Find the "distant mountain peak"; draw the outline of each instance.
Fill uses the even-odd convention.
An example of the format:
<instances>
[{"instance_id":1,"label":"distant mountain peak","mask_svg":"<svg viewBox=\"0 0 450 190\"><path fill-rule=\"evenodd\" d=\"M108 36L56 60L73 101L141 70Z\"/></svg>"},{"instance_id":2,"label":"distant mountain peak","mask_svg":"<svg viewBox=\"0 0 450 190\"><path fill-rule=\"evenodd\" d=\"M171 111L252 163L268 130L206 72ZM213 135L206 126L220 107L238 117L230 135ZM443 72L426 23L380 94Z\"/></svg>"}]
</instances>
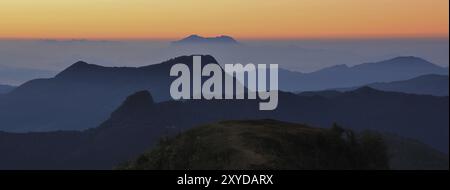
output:
<instances>
[{"instance_id":1,"label":"distant mountain peak","mask_svg":"<svg viewBox=\"0 0 450 190\"><path fill-rule=\"evenodd\" d=\"M103 66L92 64L82 61L77 61L77 62L73 64L58 74L56 77L68 76L75 73L90 71L99 69L104 68Z\"/></svg>"},{"instance_id":2,"label":"distant mountain peak","mask_svg":"<svg viewBox=\"0 0 450 190\"><path fill-rule=\"evenodd\" d=\"M438 66L422 58L413 56L401 56L375 63L376 64L396 65L417 65L430 66L434 66L438 67Z\"/></svg>"},{"instance_id":3,"label":"distant mountain peak","mask_svg":"<svg viewBox=\"0 0 450 190\"><path fill-rule=\"evenodd\" d=\"M196 34L194 34L189 36L183 39L187 40L185 39L192 39L190 40L196 39L200 39L204 38Z\"/></svg>"},{"instance_id":4,"label":"distant mountain peak","mask_svg":"<svg viewBox=\"0 0 450 190\"><path fill-rule=\"evenodd\" d=\"M425 74L427 75L422 75L408 80L421 79L447 79L447 81L449 77L448 75L432 74Z\"/></svg>"},{"instance_id":5,"label":"distant mountain peak","mask_svg":"<svg viewBox=\"0 0 450 190\"><path fill-rule=\"evenodd\" d=\"M207 54L203 55L204 54L194 54L192 55L188 55L176 57L168 61L177 61L181 62L187 59L189 59L191 62L194 56L198 56L201 57L202 61L202 62L207 61L209 62L207 63L214 63L218 64L217 63L216 59L212 56Z\"/></svg>"},{"instance_id":6,"label":"distant mountain peak","mask_svg":"<svg viewBox=\"0 0 450 190\"><path fill-rule=\"evenodd\" d=\"M73 66L80 67L81 66L85 66L90 65L86 62L82 61L78 61L75 63L71 65Z\"/></svg>"},{"instance_id":7,"label":"distant mountain peak","mask_svg":"<svg viewBox=\"0 0 450 190\"><path fill-rule=\"evenodd\" d=\"M173 44L177 45L196 44L238 44L238 42L233 38L229 36L224 35L213 37L205 37L194 34L187 37L177 41L174 41Z\"/></svg>"},{"instance_id":8,"label":"distant mountain peak","mask_svg":"<svg viewBox=\"0 0 450 190\"><path fill-rule=\"evenodd\" d=\"M399 56L391 59L389 60L391 61L412 61L412 60L416 61L429 62L424 59L416 56Z\"/></svg>"},{"instance_id":9,"label":"distant mountain peak","mask_svg":"<svg viewBox=\"0 0 450 190\"><path fill-rule=\"evenodd\" d=\"M391 61L402 62L419 63L434 64L430 62L429 61L424 59L420 57L412 56L398 56L400 57L396 57L392 59L391 60Z\"/></svg>"},{"instance_id":10,"label":"distant mountain peak","mask_svg":"<svg viewBox=\"0 0 450 190\"><path fill-rule=\"evenodd\" d=\"M90 64L86 62L82 61L77 61L77 62L68 67L66 70L69 69L79 69L90 68L101 67L103 66L92 64Z\"/></svg>"},{"instance_id":11,"label":"distant mountain peak","mask_svg":"<svg viewBox=\"0 0 450 190\"><path fill-rule=\"evenodd\" d=\"M338 70L349 69L350 67L345 64L338 64L340 65L336 65L328 67L327 67L321 70L322 71L333 71Z\"/></svg>"}]
</instances>

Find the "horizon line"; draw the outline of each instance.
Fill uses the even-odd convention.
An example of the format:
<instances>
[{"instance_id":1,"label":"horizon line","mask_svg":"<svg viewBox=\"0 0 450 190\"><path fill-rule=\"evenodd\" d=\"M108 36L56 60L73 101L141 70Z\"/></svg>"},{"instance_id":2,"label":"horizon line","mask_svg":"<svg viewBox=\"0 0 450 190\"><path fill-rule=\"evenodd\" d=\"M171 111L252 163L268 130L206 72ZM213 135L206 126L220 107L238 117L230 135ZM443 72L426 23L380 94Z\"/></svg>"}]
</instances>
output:
<instances>
[{"instance_id":1,"label":"horizon line","mask_svg":"<svg viewBox=\"0 0 450 190\"><path fill-rule=\"evenodd\" d=\"M388 39L406 39L404 40L413 39L449 39L449 34L445 35L435 35L413 36L361 36L349 37L345 36L325 37L235 37L230 35L226 35L238 40L247 41L269 41L300 40L365 40ZM174 41L182 39L191 35L187 35L183 37L119 37L107 37L103 38L91 37L1 37L0 35L0 40L37 40L35 41L44 40L67 41L131 41ZM204 37L214 37L221 36L223 35L209 36L198 35Z\"/></svg>"}]
</instances>

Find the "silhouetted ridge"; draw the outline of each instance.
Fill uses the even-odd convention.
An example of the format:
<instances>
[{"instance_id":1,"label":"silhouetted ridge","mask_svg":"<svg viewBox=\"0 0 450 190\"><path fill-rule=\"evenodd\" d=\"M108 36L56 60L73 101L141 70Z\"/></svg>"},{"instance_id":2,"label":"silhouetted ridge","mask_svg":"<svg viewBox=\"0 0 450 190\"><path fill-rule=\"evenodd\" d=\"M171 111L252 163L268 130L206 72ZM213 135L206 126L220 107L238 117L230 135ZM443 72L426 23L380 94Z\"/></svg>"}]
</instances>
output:
<instances>
[{"instance_id":1,"label":"silhouetted ridge","mask_svg":"<svg viewBox=\"0 0 450 190\"><path fill-rule=\"evenodd\" d=\"M149 92L145 90L141 91L140 91L133 94L128 97L127 98L123 104L123 106L149 106L153 104L154 104L153 98Z\"/></svg>"},{"instance_id":2,"label":"silhouetted ridge","mask_svg":"<svg viewBox=\"0 0 450 190\"><path fill-rule=\"evenodd\" d=\"M417 77L411 79L398 81L388 82L383 82L368 84L370 87L378 90L396 92L402 92L412 94L430 95L439 96L448 96L449 92L449 79L448 75L427 74L429 75L424 75Z\"/></svg>"},{"instance_id":3,"label":"silhouetted ridge","mask_svg":"<svg viewBox=\"0 0 450 190\"><path fill-rule=\"evenodd\" d=\"M103 67L98 65L92 64L90 64L86 62L82 61L79 61L75 63L68 67L66 70L81 69L87 69L96 68L100 68Z\"/></svg>"},{"instance_id":4,"label":"silhouetted ridge","mask_svg":"<svg viewBox=\"0 0 450 190\"><path fill-rule=\"evenodd\" d=\"M140 67L140 68L145 69L153 69L161 67L166 68L173 66L173 65L181 63L186 64L189 66L191 66L193 62L193 56L201 56L201 65L204 66L204 65L212 63L213 64L218 64L217 60L212 56L210 55L201 55L199 54L197 55L181 56L174 58L168 60L157 64Z\"/></svg>"},{"instance_id":5,"label":"silhouetted ridge","mask_svg":"<svg viewBox=\"0 0 450 190\"><path fill-rule=\"evenodd\" d=\"M306 132L321 129L295 127L293 133L289 133L278 125L273 124L274 120L254 121L265 118L325 127L335 122L358 131L368 129L400 134L405 137L418 139L446 153L448 152L448 97L422 96L391 92L378 91L378 93L368 95L349 92L327 98L297 96L291 93L280 93L278 110L267 112L258 111L257 102L246 100L226 101L218 100L204 101L200 100L168 101L153 104L152 95L148 91L133 90L133 95L120 97L120 102L124 102L109 118L98 127L80 132L11 133L0 133L0 153L7 156L0 156L0 169L109 169L123 161L132 159L145 150L154 146L161 137L174 136L185 130L202 124L228 120L252 120L238 124L249 126L248 131L239 131L245 128L229 126L234 122L221 122L222 128L214 126L208 129L216 131L215 136L208 132L193 133L187 132L182 134L192 134L193 140L184 141L197 148L199 155L211 155L204 149L209 147L211 151L225 150L224 154L207 160L224 161L224 157L232 155L241 156L240 152L230 152L229 145L247 146L246 142L255 142L254 152L274 154L283 151L288 154L298 154L297 150L279 148L279 145L291 147L318 148L315 139L326 143L333 142L331 149L326 148L322 151L335 150L338 155L345 156L346 149L335 148L340 144L324 135L314 138L309 135L298 137L295 131ZM390 153L401 166L390 165L394 168L428 169L435 168L448 170L448 156L438 153L430 148L422 146L417 148L417 144L408 140L395 141L394 150L388 142ZM72 117L63 117L64 121L78 120L84 114L96 114L90 111L105 106L97 103L110 97L113 91L108 91L92 101L91 96L75 103L78 105L86 102L90 107L69 115ZM290 158L294 161L316 155L317 151L308 151L308 154L299 154L300 158L281 156L281 158ZM212 141L206 141L205 146L199 146L194 142L209 136ZM50 110L51 115L60 120L62 111ZM295 141L310 141L306 146L292 146ZM71 96L67 101L56 103L67 108L66 102L74 103ZM249 154L249 165L260 159ZM219 146L210 146L217 140L223 140ZM274 137L284 142L274 144L273 138L267 137ZM323 160L311 159L317 164L324 164ZM182 149L192 155L198 160L190 149ZM232 163L226 163L222 166L237 167ZM29 106L30 111L42 112L42 108L35 110ZM270 154L266 163L273 164ZM244 142L236 143L236 135ZM190 162L190 158L175 156ZM335 158L333 154L322 158ZM242 165L242 159L235 159L238 163ZM42 118L32 121L33 123L40 122ZM233 136L234 141L229 141L229 136ZM372 90L363 87L361 91ZM166 160L160 163L174 163ZM297 162L281 162L288 164ZM69 94L76 94L77 90ZM407 148L412 145L416 148Z\"/></svg>"},{"instance_id":6,"label":"silhouetted ridge","mask_svg":"<svg viewBox=\"0 0 450 190\"><path fill-rule=\"evenodd\" d=\"M378 62L373 62L365 63L353 66L339 65L329 67L310 73L299 73L280 69L279 80L279 89L286 91L296 91L300 92L309 91L314 91L361 86L379 82L389 82L406 80L423 75L431 74L448 75L448 71L442 67L429 62L421 58L409 56L410 57L395 57L395 58Z\"/></svg>"},{"instance_id":7,"label":"silhouetted ridge","mask_svg":"<svg viewBox=\"0 0 450 190\"><path fill-rule=\"evenodd\" d=\"M374 93L378 93L379 91L368 86L364 86L360 88L359 88L352 92L354 92L354 93L369 94Z\"/></svg>"},{"instance_id":8,"label":"silhouetted ridge","mask_svg":"<svg viewBox=\"0 0 450 190\"><path fill-rule=\"evenodd\" d=\"M399 56L401 57L396 57L391 59L379 62L373 63L368 63L355 66L356 67L363 65L367 65L367 64L371 65L386 66L414 66L426 66L426 67L430 66L442 68L422 58L413 56Z\"/></svg>"},{"instance_id":9,"label":"silhouetted ridge","mask_svg":"<svg viewBox=\"0 0 450 190\"><path fill-rule=\"evenodd\" d=\"M141 113L147 110L152 107L153 104L155 103L152 96L148 91L144 90L135 93L127 97L126 99L118 109L112 113L112 117L119 117L123 115L132 115L135 113Z\"/></svg>"},{"instance_id":10,"label":"silhouetted ridge","mask_svg":"<svg viewBox=\"0 0 450 190\"><path fill-rule=\"evenodd\" d=\"M171 99L170 92L170 88L172 81L178 78L170 76L170 71L172 66L179 63L185 64L192 69L193 55L189 56L181 56L176 58L142 67L105 67L84 62L78 62L72 65L53 78L33 80L22 85L9 94L2 95L0 101L0 105L5 105L4 109L0 109L0 129L6 131L47 131L56 129L61 130L76 130L94 127L103 121L130 95L138 91L146 90L150 91L154 101L159 102ZM200 55L202 58L202 66L210 63L218 64L214 57L207 55ZM78 122L73 122L74 115L79 118Z\"/></svg>"},{"instance_id":11,"label":"silhouetted ridge","mask_svg":"<svg viewBox=\"0 0 450 190\"><path fill-rule=\"evenodd\" d=\"M73 76L71 75L83 74L84 72L93 71L97 71L108 67L99 66L101 65L90 64L83 61L78 61L67 68L55 76L56 78L60 77Z\"/></svg>"},{"instance_id":12,"label":"silhouetted ridge","mask_svg":"<svg viewBox=\"0 0 450 190\"><path fill-rule=\"evenodd\" d=\"M191 35L187 37L177 41L175 41L172 43L177 45L190 44L238 44L238 42L236 40L229 36L223 35L215 37L204 37L197 35Z\"/></svg>"},{"instance_id":13,"label":"silhouetted ridge","mask_svg":"<svg viewBox=\"0 0 450 190\"><path fill-rule=\"evenodd\" d=\"M344 70L349 69L349 68L348 66L344 64L339 64L341 65L337 65L325 68L320 71L325 71L329 70L329 71Z\"/></svg>"},{"instance_id":14,"label":"silhouetted ridge","mask_svg":"<svg viewBox=\"0 0 450 190\"><path fill-rule=\"evenodd\" d=\"M79 67L88 66L89 64L83 61L77 61L77 62L72 65L72 66L77 67Z\"/></svg>"},{"instance_id":15,"label":"silhouetted ridge","mask_svg":"<svg viewBox=\"0 0 450 190\"><path fill-rule=\"evenodd\" d=\"M309 91L298 93L299 96L312 97L317 96L321 97L330 98L335 97L342 94L342 92L335 90L326 90L322 91Z\"/></svg>"},{"instance_id":16,"label":"silhouetted ridge","mask_svg":"<svg viewBox=\"0 0 450 190\"><path fill-rule=\"evenodd\" d=\"M398 56L400 57L396 57L390 60L386 60L389 62L389 61L394 62L400 63L404 62L409 63L407 62L412 63L426 63L433 64L428 61L422 58L414 56Z\"/></svg>"}]
</instances>

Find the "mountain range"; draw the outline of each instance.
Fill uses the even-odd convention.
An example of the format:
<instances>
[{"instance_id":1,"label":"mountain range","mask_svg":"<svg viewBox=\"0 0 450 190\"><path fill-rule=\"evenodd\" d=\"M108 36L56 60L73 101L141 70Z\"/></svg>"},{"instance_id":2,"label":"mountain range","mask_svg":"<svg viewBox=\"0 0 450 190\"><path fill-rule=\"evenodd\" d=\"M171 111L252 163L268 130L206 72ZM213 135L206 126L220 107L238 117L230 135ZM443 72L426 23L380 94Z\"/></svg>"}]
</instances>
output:
<instances>
[{"instance_id":1,"label":"mountain range","mask_svg":"<svg viewBox=\"0 0 450 190\"><path fill-rule=\"evenodd\" d=\"M105 67L80 61L72 65L52 78L32 80L23 84L7 94L0 96L0 130L15 132L65 130L81 130L95 127L108 118L108 114L114 110L128 95L140 90L150 90L156 102L170 100L169 89L171 83L176 77L169 77L169 71L172 65L178 63L185 63L190 66L192 62L192 56L182 56L157 64L140 67ZM363 85L371 82L401 80L414 77L428 73L445 73L449 71L422 59L413 57L400 57L391 60L374 63L368 63L353 67L339 66L305 74L283 70L279 70L279 85L281 90L290 90L294 91L310 89L323 89ZM218 64L214 57L205 54L202 58L203 64L212 63ZM73 115L77 115L77 121L73 120Z\"/></svg>"},{"instance_id":2,"label":"mountain range","mask_svg":"<svg viewBox=\"0 0 450 190\"><path fill-rule=\"evenodd\" d=\"M412 78L429 74L448 75L448 69L435 65L421 58L409 56L411 57L398 57L388 60L370 63L366 63L350 67L345 65L339 65L325 68L315 72L307 73L302 73L280 69L279 78L280 83L279 88L285 91L299 92L308 91L314 91L338 88L343 88L359 86L380 82L389 82L412 79Z\"/></svg>"},{"instance_id":3,"label":"mountain range","mask_svg":"<svg viewBox=\"0 0 450 190\"><path fill-rule=\"evenodd\" d=\"M164 101L170 99L169 89L171 82L176 78L168 76L171 66L178 63L186 63L190 68L192 65L192 56L182 56L161 63L142 67L105 67L80 61L75 63L52 78L32 80L18 87L11 92L0 97L0 130L21 132L32 131L75 130L79 130L96 127L103 121L108 118L108 114L112 112L128 95L140 90L151 90L153 97L156 101ZM202 64L213 63L217 64L217 61L211 56L202 56ZM75 115L77 119L73 119Z\"/></svg>"},{"instance_id":4,"label":"mountain range","mask_svg":"<svg viewBox=\"0 0 450 190\"><path fill-rule=\"evenodd\" d=\"M364 85L379 90L386 91L401 92L413 94L418 94L440 96L449 96L449 79L448 75L444 75L428 74L429 75L424 75L407 80L390 82L381 82ZM358 87L349 88L335 89L341 91L347 91L357 89Z\"/></svg>"},{"instance_id":5,"label":"mountain range","mask_svg":"<svg viewBox=\"0 0 450 190\"><path fill-rule=\"evenodd\" d=\"M366 87L329 98L317 96L306 97L293 94L280 92L280 104L278 109L273 112L258 111L258 101L232 100L228 101L222 100L195 100L155 102L148 91L140 91L130 96L98 127L82 131L63 131L47 132L13 133L0 132L0 165L1 169L109 169L123 162L134 158L155 145L161 138L170 137L199 125L227 120L270 119L300 123L304 123L310 126L321 127L330 127L335 121L346 128L350 128L357 132L368 129L399 134L419 140L433 147L405 139L392 141L399 142L395 147L404 146L422 147L406 149L419 152L402 152L406 155L429 155L429 157L422 157L400 156L401 163L417 163L401 166L413 169L435 167L437 162L441 163L445 154L435 150L448 151L448 97L423 96L391 92L383 92Z\"/></svg>"}]
</instances>

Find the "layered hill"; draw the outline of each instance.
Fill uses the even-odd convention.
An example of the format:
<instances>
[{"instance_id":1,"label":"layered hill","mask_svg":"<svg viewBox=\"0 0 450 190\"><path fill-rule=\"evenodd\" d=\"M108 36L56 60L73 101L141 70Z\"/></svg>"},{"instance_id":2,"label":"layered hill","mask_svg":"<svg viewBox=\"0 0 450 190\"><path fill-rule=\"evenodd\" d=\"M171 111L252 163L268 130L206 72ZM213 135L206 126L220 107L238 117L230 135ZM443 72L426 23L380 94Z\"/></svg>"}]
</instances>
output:
<instances>
[{"instance_id":1,"label":"layered hill","mask_svg":"<svg viewBox=\"0 0 450 190\"><path fill-rule=\"evenodd\" d=\"M8 93L0 96L0 130L15 132L66 130L81 130L95 127L108 118L109 114L130 94L142 90L149 90L156 102L165 101L171 99L169 93L170 84L176 78L168 76L171 66L177 63L184 63L192 66L192 56L182 56L161 63L142 67L105 67L79 61L52 78L31 80ZM390 60L381 62L364 64L352 67L340 66L325 69L312 73L305 74L281 70L279 74L279 85L281 90L302 91L308 89L323 89L352 86L374 82L397 80L429 73L440 73L448 71L422 59L413 57L400 57ZM202 64L212 63L217 64L216 60L211 56L202 56Z\"/></svg>"},{"instance_id":2,"label":"layered hill","mask_svg":"<svg viewBox=\"0 0 450 190\"><path fill-rule=\"evenodd\" d=\"M81 61L72 65L52 78L32 80L18 87L11 92L0 97L0 130L15 132L40 131L65 130L79 130L96 127L103 121L107 119L109 114L129 95L137 91L143 90L147 90L151 91L155 101L162 101L170 99L169 89L171 82L176 78L169 76L171 66L178 63L184 63L191 67L192 65L192 56L182 56L161 63L142 67L105 67L86 63ZM211 56L202 56L202 64L214 63L217 64L216 60Z\"/></svg>"},{"instance_id":3,"label":"layered hill","mask_svg":"<svg viewBox=\"0 0 450 190\"><path fill-rule=\"evenodd\" d=\"M192 127L202 123L208 123L222 120L259 119L268 118L285 121L305 123L315 126L321 126L326 127L335 122L356 130L372 129L377 131L390 132L420 140L444 152L448 152L448 97L439 97L379 91L368 87L358 89L331 97L312 96L306 97L284 92L279 92L279 103L277 109L272 111L258 111L259 100L203 100L171 101L158 103L146 109L145 116L134 115L133 117L127 116L124 121L118 123L149 123L162 122L162 126L183 129ZM112 126L116 123L108 120ZM119 113L116 118L121 118Z\"/></svg>"},{"instance_id":4,"label":"layered hill","mask_svg":"<svg viewBox=\"0 0 450 190\"><path fill-rule=\"evenodd\" d=\"M282 122L274 120L247 120L245 121L227 121L201 126L187 131L169 140L164 140L157 146L147 153L141 155L136 159L119 167L121 169L180 170L195 169L205 170L279 169L300 170L305 169L312 170L335 169L389 169L389 161L387 149L381 136L371 135L357 136L353 132L337 127L331 129L313 128L304 125Z\"/></svg>"},{"instance_id":5,"label":"layered hill","mask_svg":"<svg viewBox=\"0 0 450 190\"><path fill-rule=\"evenodd\" d=\"M379 90L388 91L401 92L415 94L433 95L438 96L449 96L449 79L448 75L439 75L431 74L429 75L425 75L402 81L398 81L382 83L377 83L369 84L368 86Z\"/></svg>"},{"instance_id":6,"label":"layered hill","mask_svg":"<svg viewBox=\"0 0 450 190\"><path fill-rule=\"evenodd\" d=\"M391 132L417 139L428 144L406 138L401 140L388 141L388 147L411 147L413 148L401 148L403 156L398 157L402 166L391 166L391 168L425 169L445 166L445 159L448 167L448 156L442 152L448 151L448 97L421 96L398 93L388 93L366 88L342 94L332 98L325 98L318 96L304 97L288 93L280 93L280 106L275 112L258 112L258 101L233 100L225 101L214 100L210 101L203 101L199 100L156 102L148 91L141 91L130 96L111 114L109 118L98 127L80 132L75 131L57 132L12 133L0 132L0 165L1 169L109 169L124 161L131 159L153 146L163 137L169 137L199 125L227 120L272 119L300 123L306 123L310 126L329 128L335 121L347 128L352 128L356 132L368 129ZM395 155L397 151L388 153Z\"/></svg>"},{"instance_id":7,"label":"layered hill","mask_svg":"<svg viewBox=\"0 0 450 190\"><path fill-rule=\"evenodd\" d=\"M298 92L323 90L327 89L340 88L359 86L380 82L389 82L406 80L423 75L431 74L448 75L448 70L420 58L411 56L409 57L398 57L388 60L377 62L360 64L355 66L339 65L319 70L319 71L308 73L302 73L285 70L281 70L279 75L280 79L280 89L286 91Z\"/></svg>"}]
</instances>

